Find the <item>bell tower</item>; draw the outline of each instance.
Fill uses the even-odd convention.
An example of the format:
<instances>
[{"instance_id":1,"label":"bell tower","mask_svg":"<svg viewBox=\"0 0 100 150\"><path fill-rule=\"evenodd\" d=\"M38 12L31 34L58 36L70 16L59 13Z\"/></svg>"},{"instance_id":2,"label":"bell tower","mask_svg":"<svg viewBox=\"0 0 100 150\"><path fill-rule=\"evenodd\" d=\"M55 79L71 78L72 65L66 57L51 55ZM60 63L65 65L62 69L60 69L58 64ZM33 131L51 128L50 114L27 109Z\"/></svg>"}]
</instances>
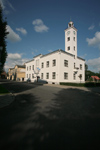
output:
<instances>
[{"instance_id":1,"label":"bell tower","mask_svg":"<svg viewBox=\"0 0 100 150\"><path fill-rule=\"evenodd\" d=\"M74 24L71 20L68 24L68 28L66 29L65 30L65 51L76 56L74 57L77 57L77 30L74 26Z\"/></svg>"}]
</instances>

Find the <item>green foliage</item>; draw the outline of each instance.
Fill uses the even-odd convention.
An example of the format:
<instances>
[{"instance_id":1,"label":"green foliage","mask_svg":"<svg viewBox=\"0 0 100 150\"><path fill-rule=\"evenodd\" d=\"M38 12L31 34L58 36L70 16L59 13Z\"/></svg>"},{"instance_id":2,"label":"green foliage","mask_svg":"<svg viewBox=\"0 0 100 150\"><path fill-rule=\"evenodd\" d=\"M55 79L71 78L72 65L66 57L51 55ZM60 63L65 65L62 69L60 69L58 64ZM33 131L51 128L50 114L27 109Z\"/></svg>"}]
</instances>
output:
<instances>
[{"instance_id":1,"label":"green foliage","mask_svg":"<svg viewBox=\"0 0 100 150\"><path fill-rule=\"evenodd\" d=\"M2 50L0 52L0 62L2 63L0 67L0 73L1 73L5 63L7 56L6 46L6 42L5 39L7 38L7 34L9 34L7 31L6 25L7 27L7 22L3 20L2 8L0 4L0 47Z\"/></svg>"},{"instance_id":2,"label":"green foliage","mask_svg":"<svg viewBox=\"0 0 100 150\"><path fill-rule=\"evenodd\" d=\"M88 66L89 65L85 64L85 80L88 81L92 81L92 79L90 79L92 75L93 76L98 76L100 79L100 72L98 73L93 72L89 70L88 71Z\"/></svg>"}]
</instances>

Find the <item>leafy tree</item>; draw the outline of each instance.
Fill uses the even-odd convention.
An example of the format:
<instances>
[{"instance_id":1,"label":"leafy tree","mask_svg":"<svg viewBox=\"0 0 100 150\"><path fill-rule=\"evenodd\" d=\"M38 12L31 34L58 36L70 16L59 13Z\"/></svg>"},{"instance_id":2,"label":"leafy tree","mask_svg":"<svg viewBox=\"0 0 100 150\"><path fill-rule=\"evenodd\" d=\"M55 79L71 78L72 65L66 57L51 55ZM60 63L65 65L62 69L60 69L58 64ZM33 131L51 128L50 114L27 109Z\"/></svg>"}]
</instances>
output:
<instances>
[{"instance_id":1,"label":"leafy tree","mask_svg":"<svg viewBox=\"0 0 100 150\"><path fill-rule=\"evenodd\" d=\"M7 25L7 21L5 21L3 20L2 7L0 3L0 75L2 71L7 57L6 44L7 33L8 35L9 33L7 31L7 27L6 29Z\"/></svg>"}]
</instances>

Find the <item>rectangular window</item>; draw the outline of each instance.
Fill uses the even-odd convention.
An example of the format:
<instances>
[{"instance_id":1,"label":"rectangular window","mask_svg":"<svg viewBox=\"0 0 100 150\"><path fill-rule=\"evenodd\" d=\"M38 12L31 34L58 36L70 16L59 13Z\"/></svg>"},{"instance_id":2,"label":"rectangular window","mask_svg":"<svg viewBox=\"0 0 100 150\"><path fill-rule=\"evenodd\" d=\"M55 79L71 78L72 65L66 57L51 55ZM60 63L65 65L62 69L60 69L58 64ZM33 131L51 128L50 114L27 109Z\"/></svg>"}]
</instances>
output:
<instances>
[{"instance_id":1,"label":"rectangular window","mask_svg":"<svg viewBox=\"0 0 100 150\"><path fill-rule=\"evenodd\" d=\"M82 64L80 64L80 70L82 70Z\"/></svg>"},{"instance_id":2,"label":"rectangular window","mask_svg":"<svg viewBox=\"0 0 100 150\"><path fill-rule=\"evenodd\" d=\"M69 38L68 36L67 41L70 41L70 37Z\"/></svg>"},{"instance_id":3,"label":"rectangular window","mask_svg":"<svg viewBox=\"0 0 100 150\"><path fill-rule=\"evenodd\" d=\"M82 80L82 74L79 75L80 80Z\"/></svg>"},{"instance_id":4,"label":"rectangular window","mask_svg":"<svg viewBox=\"0 0 100 150\"><path fill-rule=\"evenodd\" d=\"M27 70L28 72L28 68L27 66Z\"/></svg>"},{"instance_id":5,"label":"rectangular window","mask_svg":"<svg viewBox=\"0 0 100 150\"><path fill-rule=\"evenodd\" d=\"M68 50L70 50L70 46L69 45Z\"/></svg>"},{"instance_id":6,"label":"rectangular window","mask_svg":"<svg viewBox=\"0 0 100 150\"><path fill-rule=\"evenodd\" d=\"M49 61L46 62L46 67L49 67Z\"/></svg>"},{"instance_id":7,"label":"rectangular window","mask_svg":"<svg viewBox=\"0 0 100 150\"><path fill-rule=\"evenodd\" d=\"M32 78L34 78L34 74L32 72Z\"/></svg>"},{"instance_id":8,"label":"rectangular window","mask_svg":"<svg viewBox=\"0 0 100 150\"><path fill-rule=\"evenodd\" d=\"M43 73L41 73L41 79L43 79Z\"/></svg>"},{"instance_id":9,"label":"rectangular window","mask_svg":"<svg viewBox=\"0 0 100 150\"><path fill-rule=\"evenodd\" d=\"M34 69L34 64L32 67L33 71Z\"/></svg>"},{"instance_id":10,"label":"rectangular window","mask_svg":"<svg viewBox=\"0 0 100 150\"><path fill-rule=\"evenodd\" d=\"M56 72L52 72L52 79L56 79Z\"/></svg>"},{"instance_id":11,"label":"rectangular window","mask_svg":"<svg viewBox=\"0 0 100 150\"><path fill-rule=\"evenodd\" d=\"M68 60L64 60L64 66L67 67L68 67Z\"/></svg>"},{"instance_id":12,"label":"rectangular window","mask_svg":"<svg viewBox=\"0 0 100 150\"><path fill-rule=\"evenodd\" d=\"M28 75L27 73L27 77L28 79Z\"/></svg>"},{"instance_id":13,"label":"rectangular window","mask_svg":"<svg viewBox=\"0 0 100 150\"><path fill-rule=\"evenodd\" d=\"M29 70L31 70L31 66L29 66Z\"/></svg>"},{"instance_id":14,"label":"rectangular window","mask_svg":"<svg viewBox=\"0 0 100 150\"><path fill-rule=\"evenodd\" d=\"M44 63L42 62L41 64L41 68L44 68Z\"/></svg>"},{"instance_id":15,"label":"rectangular window","mask_svg":"<svg viewBox=\"0 0 100 150\"><path fill-rule=\"evenodd\" d=\"M74 70L76 67L75 66L75 62L74 65Z\"/></svg>"},{"instance_id":16,"label":"rectangular window","mask_svg":"<svg viewBox=\"0 0 100 150\"><path fill-rule=\"evenodd\" d=\"M73 37L74 42L75 41L75 37Z\"/></svg>"},{"instance_id":17,"label":"rectangular window","mask_svg":"<svg viewBox=\"0 0 100 150\"><path fill-rule=\"evenodd\" d=\"M53 66L56 66L56 60L53 60Z\"/></svg>"},{"instance_id":18,"label":"rectangular window","mask_svg":"<svg viewBox=\"0 0 100 150\"><path fill-rule=\"evenodd\" d=\"M66 79L67 81L68 77L68 73L64 72L64 79Z\"/></svg>"},{"instance_id":19,"label":"rectangular window","mask_svg":"<svg viewBox=\"0 0 100 150\"><path fill-rule=\"evenodd\" d=\"M75 47L74 45L74 49L75 51Z\"/></svg>"},{"instance_id":20,"label":"rectangular window","mask_svg":"<svg viewBox=\"0 0 100 150\"><path fill-rule=\"evenodd\" d=\"M46 79L49 79L49 73L46 73Z\"/></svg>"},{"instance_id":21,"label":"rectangular window","mask_svg":"<svg viewBox=\"0 0 100 150\"><path fill-rule=\"evenodd\" d=\"M73 79L76 80L76 74L74 72L73 77Z\"/></svg>"},{"instance_id":22,"label":"rectangular window","mask_svg":"<svg viewBox=\"0 0 100 150\"><path fill-rule=\"evenodd\" d=\"M31 79L31 74L29 74L29 78Z\"/></svg>"}]
</instances>

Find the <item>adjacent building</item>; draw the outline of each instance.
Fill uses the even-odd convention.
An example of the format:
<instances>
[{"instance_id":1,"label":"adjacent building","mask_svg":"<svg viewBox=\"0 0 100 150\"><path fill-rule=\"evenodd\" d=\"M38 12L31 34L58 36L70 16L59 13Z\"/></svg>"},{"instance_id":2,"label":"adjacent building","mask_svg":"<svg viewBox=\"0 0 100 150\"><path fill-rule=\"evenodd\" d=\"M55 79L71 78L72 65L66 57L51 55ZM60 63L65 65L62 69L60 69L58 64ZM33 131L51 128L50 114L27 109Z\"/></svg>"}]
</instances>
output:
<instances>
[{"instance_id":1,"label":"adjacent building","mask_svg":"<svg viewBox=\"0 0 100 150\"><path fill-rule=\"evenodd\" d=\"M21 81L25 81L25 74L26 68L25 70L25 65L15 65L15 67L13 68L9 68L8 73L10 81L11 80Z\"/></svg>"},{"instance_id":2,"label":"adjacent building","mask_svg":"<svg viewBox=\"0 0 100 150\"><path fill-rule=\"evenodd\" d=\"M68 28L66 29L65 30L65 51L64 51L60 49L52 52L45 55L39 54L41 55L36 56L31 60L25 63L26 67L26 77L25 75L26 80L30 79L32 83L33 82L36 82L38 78L38 81L43 81L54 84L58 84L61 82L85 82L85 60L77 56L77 30L74 26L74 24L71 20L68 24Z\"/></svg>"}]
</instances>

